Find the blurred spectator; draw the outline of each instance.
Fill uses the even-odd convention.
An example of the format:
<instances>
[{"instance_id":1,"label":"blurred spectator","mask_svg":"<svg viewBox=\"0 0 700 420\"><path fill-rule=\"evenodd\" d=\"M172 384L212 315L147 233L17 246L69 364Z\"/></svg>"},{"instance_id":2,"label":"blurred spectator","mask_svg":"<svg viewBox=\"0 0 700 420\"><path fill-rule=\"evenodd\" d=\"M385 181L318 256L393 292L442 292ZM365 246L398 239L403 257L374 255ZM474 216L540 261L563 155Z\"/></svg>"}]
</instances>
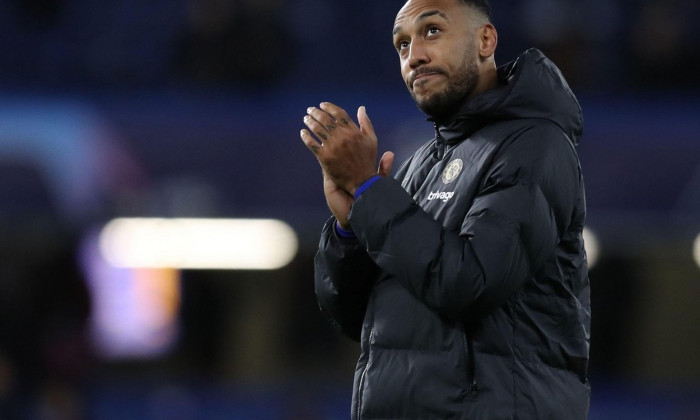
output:
<instances>
[{"instance_id":1,"label":"blurred spectator","mask_svg":"<svg viewBox=\"0 0 700 420\"><path fill-rule=\"evenodd\" d=\"M89 365L90 351L86 333L86 322L90 312L90 304L84 282L76 264L72 235L63 229L49 197L48 189L38 169L29 163L3 160L0 164L0 226L0 419L24 419L33 404L44 399L44 410L63 410L52 405L55 396L75 395Z\"/></svg>"},{"instance_id":2,"label":"blurred spectator","mask_svg":"<svg viewBox=\"0 0 700 420\"><path fill-rule=\"evenodd\" d=\"M34 27L41 29L54 25L63 9L65 4L65 0L14 0L14 4L18 11L23 25L30 27Z\"/></svg>"},{"instance_id":3,"label":"blurred spectator","mask_svg":"<svg viewBox=\"0 0 700 420\"><path fill-rule=\"evenodd\" d=\"M249 83L257 84L274 83L280 79L289 63L290 38L280 21L281 1L273 1L189 0L187 25L178 42L178 67L187 81L233 84L244 86Z\"/></svg>"},{"instance_id":4,"label":"blurred spectator","mask_svg":"<svg viewBox=\"0 0 700 420\"><path fill-rule=\"evenodd\" d=\"M694 0L653 0L644 3L632 16L629 37L629 55L627 63L629 68L629 80L635 88L687 88L700 86L700 81L697 76L700 71L700 30L697 24L697 19L700 15L700 5Z\"/></svg>"},{"instance_id":5,"label":"blurred spectator","mask_svg":"<svg viewBox=\"0 0 700 420\"><path fill-rule=\"evenodd\" d=\"M526 40L526 45L539 48L557 64L576 91L585 89L592 90L610 87L619 87L618 81L622 72L617 43L610 41L619 37L624 30L620 3L606 0L593 0L586 2L579 2L555 0L526 0L521 5L521 10L514 21L508 22L521 28L520 37Z\"/></svg>"}]
</instances>

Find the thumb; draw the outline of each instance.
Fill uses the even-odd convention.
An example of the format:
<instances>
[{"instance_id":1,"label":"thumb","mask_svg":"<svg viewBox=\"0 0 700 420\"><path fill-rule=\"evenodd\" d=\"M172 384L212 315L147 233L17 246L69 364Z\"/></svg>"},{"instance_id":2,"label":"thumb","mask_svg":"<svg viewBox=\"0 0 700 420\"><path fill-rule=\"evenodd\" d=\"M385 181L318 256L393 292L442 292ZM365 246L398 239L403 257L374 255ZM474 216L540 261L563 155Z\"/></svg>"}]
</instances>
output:
<instances>
[{"instance_id":1,"label":"thumb","mask_svg":"<svg viewBox=\"0 0 700 420\"><path fill-rule=\"evenodd\" d=\"M379 165L378 174L383 177L386 177L390 175L393 164L394 158L395 156L393 152L387 151L381 157Z\"/></svg>"},{"instance_id":2,"label":"thumb","mask_svg":"<svg viewBox=\"0 0 700 420\"><path fill-rule=\"evenodd\" d=\"M358 109L357 116L360 127L362 133L371 137L376 138L373 126L367 114L365 106L360 106Z\"/></svg>"}]
</instances>

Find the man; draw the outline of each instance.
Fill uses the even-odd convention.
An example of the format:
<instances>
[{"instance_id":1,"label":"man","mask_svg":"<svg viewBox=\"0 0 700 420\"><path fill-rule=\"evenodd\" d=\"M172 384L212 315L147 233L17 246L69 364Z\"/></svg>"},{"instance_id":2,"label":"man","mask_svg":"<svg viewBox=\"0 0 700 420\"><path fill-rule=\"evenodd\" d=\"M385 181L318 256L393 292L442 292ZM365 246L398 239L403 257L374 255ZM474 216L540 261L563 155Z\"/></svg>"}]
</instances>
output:
<instances>
[{"instance_id":1,"label":"man","mask_svg":"<svg viewBox=\"0 0 700 420\"><path fill-rule=\"evenodd\" d=\"M528 50L515 61L497 68L494 59L498 35L489 18L489 5L482 0L408 0L396 17L392 36L400 58L402 77L417 104L435 124L435 136L402 165L394 178L389 177L394 154L385 152L376 171L377 141L365 108L358 109L358 127L342 109L328 102L308 109L301 138L322 165L326 199L333 216L324 227L316 260L316 292L321 309L340 331L361 342L361 354L355 374L352 419L587 419L590 391L587 377L590 313L589 284L582 232L585 215L584 187L575 147L582 132L581 109L558 69L537 50Z\"/></svg>"}]
</instances>

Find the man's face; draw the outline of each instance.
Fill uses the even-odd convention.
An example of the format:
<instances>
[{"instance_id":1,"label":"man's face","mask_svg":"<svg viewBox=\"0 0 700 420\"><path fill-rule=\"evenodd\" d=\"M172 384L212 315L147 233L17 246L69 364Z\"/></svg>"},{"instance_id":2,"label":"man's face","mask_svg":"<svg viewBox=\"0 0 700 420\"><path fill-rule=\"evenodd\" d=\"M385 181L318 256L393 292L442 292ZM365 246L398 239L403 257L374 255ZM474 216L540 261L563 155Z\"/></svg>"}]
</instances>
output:
<instances>
[{"instance_id":1,"label":"man's face","mask_svg":"<svg viewBox=\"0 0 700 420\"><path fill-rule=\"evenodd\" d=\"M393 32L393 41L400 58L402 76L409 91L420 109L427 114L436 117L444 116L457 109L462 101L472 94L479 80L477 27L473 22L472 9L454 0L409 0L397 14Z\"/></svg>"}]
</instances>

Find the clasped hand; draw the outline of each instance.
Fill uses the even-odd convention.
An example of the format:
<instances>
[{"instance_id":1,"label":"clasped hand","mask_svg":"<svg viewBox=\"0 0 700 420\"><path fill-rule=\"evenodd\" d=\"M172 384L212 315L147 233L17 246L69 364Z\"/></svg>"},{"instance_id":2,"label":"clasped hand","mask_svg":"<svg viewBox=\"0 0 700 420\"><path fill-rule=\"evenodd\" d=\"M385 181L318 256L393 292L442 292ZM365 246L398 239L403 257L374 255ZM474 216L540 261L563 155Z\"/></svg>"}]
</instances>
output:
<instances>
[{"instance_id":1,"label":"clasped hand","mask_svg":"<svg viewBox=\"0 0 700 420\"><path fill-rule=\"evenodd\" d=\"M388 151L383 155L378 170L376 169L377 151L377 139L371 122L364 106L360 107L357 114L359 127L343 109L331 103L325 102L318 107L307 108L307 114L304 118L304 123L308 129L301 129L301 138L305 145L313 152L322 168L324 179L324 190L329 207L343 227L349 226L347 217L356 189L364 182L375 175L388 176L391 170L394 154Z\"/></svg>"}]
</instances>

